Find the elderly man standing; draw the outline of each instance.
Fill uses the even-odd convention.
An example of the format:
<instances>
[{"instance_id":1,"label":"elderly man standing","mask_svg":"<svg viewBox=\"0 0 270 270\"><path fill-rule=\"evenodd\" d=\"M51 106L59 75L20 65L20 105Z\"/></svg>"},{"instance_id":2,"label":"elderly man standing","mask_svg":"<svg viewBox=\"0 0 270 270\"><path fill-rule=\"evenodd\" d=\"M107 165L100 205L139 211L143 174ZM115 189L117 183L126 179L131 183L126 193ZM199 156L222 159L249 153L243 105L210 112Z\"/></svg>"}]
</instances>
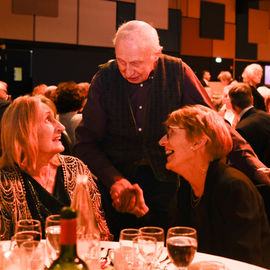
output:
<instances>
[{"instance_id":1,"label":"elderly man standing","mask_svg":"<svg viewBox=\"0 0 270 270\"><path fill-rule=\"evenodd\" d=\"M89 167L98 178L99 187L103 197L103 205L105 209L107 221L111 231L116 238L121 228L140 226L140 219L149 209L144 205L138 209L134 208L136 198L133 184L137 183L143 191L145 203L155 214L156 220L150 220L148 224L166 227L168 221L167 217L169 204L177 190L178 184L177 175L165 169L166 155L158 143L159 139L165 134L163 123L167 118L170 112L185 105L200 104L212 107L211 102L205 90L190 67L179 59L162 54L157 31L147 23L140 21L130 21L119 27L114 40L116 59L103 65L93 78L91 84L87 102L83 112L83 119L76 131L77 143L74 148L78 155Z\"/></svg>"}]
</instances>

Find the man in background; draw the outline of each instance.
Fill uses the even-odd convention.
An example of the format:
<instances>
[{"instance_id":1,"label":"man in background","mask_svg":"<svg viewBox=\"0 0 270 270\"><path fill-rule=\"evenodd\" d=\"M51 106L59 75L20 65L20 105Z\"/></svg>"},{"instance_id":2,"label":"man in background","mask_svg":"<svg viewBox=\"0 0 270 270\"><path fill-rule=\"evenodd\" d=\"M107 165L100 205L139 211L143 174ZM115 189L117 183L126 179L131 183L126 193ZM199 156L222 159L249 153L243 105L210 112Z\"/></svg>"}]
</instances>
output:
<instances>
[{"instance_id":1,"label":"man in background","mask_svg":"<svg viewBox=\"0 0 270 270\"><path fill-rule=\"evenodd\" d=\"M250 144L260 160L266 165L270 168L270 159L268 160L265 158L269 155L270 148L268 150L268 143L270 147L270 115L267 113L254 107L251 87L247 84L243 83L240 83L235 85L230 89L229 94L232 109L237 116L238 116L239 120L235 128Z\"/></svg>"}]
</instances>

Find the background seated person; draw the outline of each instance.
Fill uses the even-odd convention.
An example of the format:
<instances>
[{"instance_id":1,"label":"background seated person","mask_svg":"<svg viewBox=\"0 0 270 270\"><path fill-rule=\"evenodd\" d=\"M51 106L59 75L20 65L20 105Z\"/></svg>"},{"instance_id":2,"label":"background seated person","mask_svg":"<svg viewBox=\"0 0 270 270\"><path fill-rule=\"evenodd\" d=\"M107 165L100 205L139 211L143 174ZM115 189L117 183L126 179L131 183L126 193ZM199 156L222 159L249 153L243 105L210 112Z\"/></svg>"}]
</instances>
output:
<instances>
[{"instance_id":1,"label":"background seated person","mask_svg":"<svg viewBox=\"0 0 270 270\"><path fill-rule=\"evenodd\" d=\"M55 119L56 114L56 110L53 102L43 96L23 96L14 100L4 113L1 125L1 141L3 154L0 159L0 239L9 239L14 233L14 227L17 220L22 219L37 219L41 221L44 233L44 224L47 216L53 214L59 214L62 206L69 206L72 199L77 177L80 174L88 175L88 183L94 211L102 239L107 239L111 236L104 218L104 213L101 207L101 197L96 185L92 178L89 170L83 162L76 158L71 156L63 156L59 154L65 149L60 141L61 133L65 130L64 126Z\"/></svg>"},{"instance_id":2,"label":"background seated person","mask_svg":"<svg viewBox=\"0 0 270 270\"><path fill-rule=\"evenodd\" d=\"M261 83L261 81L263 74L263 70L262 66L256 63L252 63L254 64L247 65L242 74L243 81L244 83L248 83L250 86L252 91L254 107L258 109L266 111L265 105L264 98L258 91L257 89L257 85Z\"/></svg>"},{"instance_id":3,"label":"background seated person","mask_svg":"<svg viewBox=\"0 0 270 270\"><path fill-rule=\"evenodd\" d=\"M79 124L82 118L82 114L78 113L82 109L84 105L86 100L83 91L79 85L72 81L70 82L63 82L58 85L54 95L54 102L56 106L57 112L59 115L59 121L64 125L73 145L74 145L75 141L75 129Z\"/></svg>"},{"instance_id":4,"label":"background seated person","mask_svg":"<svg viewBox=\"0 0 270 270\"><path fill-rule=\"evenodd\" d=\"M270 149L267 149L268 141L270 142L270 115L263 111L256 109L253 104L253 98L251 88L248 84L240 83L230 88L229 95L232 109L239 119L239 121L236 126L236 130L241 134L243 138L247 140L252 147L259 159L266 165L270 168L270 159L266 160L267 153Z\"/></svg>"},{"instance_id":5,"label":"background seated person","mask_svg":"<svg viewBox=\"0 0 270 270\"><path fill-rule=\"evenodd\" d=\"M175 172L182 177L177 197L177 208L174 212L174 217L171 225L188 226L196 228L198 233L198 251L227 257L270 268L270 230L265 211L263 201L255 186L245 174L225 164L224 160L226 156L232 149L232 138L222 117L217 112L201 105L195 105L177 110L171 113L166 123L169 132L160 141L160 145L165 147L167 158L166 168ZM141 198L141 190L137 189L137 197ZM151 215L150 211L144 216L146 220L147 215ZM145 203L141 200L141 209Z\"/></svg>"}]
</instances>

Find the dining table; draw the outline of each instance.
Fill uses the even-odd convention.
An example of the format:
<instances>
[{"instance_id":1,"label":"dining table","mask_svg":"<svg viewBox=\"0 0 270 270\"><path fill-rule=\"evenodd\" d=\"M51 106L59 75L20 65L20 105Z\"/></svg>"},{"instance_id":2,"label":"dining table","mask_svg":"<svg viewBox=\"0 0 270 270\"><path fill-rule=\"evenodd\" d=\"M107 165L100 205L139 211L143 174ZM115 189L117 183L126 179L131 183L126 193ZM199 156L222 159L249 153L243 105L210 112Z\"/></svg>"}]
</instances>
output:
<instances>
[{"instance_id":1,"label":"dining table","mask_svg":"<svg viewBox=\"0 0 270 270\"><path fill-rule=\"evenodd\" d=\"M191 264L188 268L188 270L197 270L206 269L210 270L214 269L235 270L268 270L264 268L244 262L232 259L214 255L198 252L196 252L193 260ZM101 251L100 253L102 258L105 259L101 269L114 270L113 266L110 261L107 255L109 250L119 248L119 242L115 241L100 241L100 245ZM160 260L159 269L166 270L173 270L177 269L170 261L168 258L166 249L164 246L164 251L161 256ZM7 251L10 245L10 241L0 241L0 246L3 251ZM220 268L217 267L219 264ZM212 265L216 265L215 267Z\"/></svg>"}]
</instances>

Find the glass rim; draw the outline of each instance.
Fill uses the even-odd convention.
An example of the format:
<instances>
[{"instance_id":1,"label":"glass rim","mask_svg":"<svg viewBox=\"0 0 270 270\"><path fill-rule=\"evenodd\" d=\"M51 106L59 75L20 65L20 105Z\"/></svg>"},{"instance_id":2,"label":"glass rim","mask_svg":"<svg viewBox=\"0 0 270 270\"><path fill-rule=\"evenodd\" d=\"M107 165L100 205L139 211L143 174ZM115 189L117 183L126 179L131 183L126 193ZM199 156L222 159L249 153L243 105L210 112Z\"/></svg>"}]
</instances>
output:
<instances>
[{"instance_id":1,"label":"glass rim","mask_svg":"<svg viewBox=\"0 0 270 270\"><path fill-rule=\"evenodd\" d=\"M164 229L160 227L154 226L145 226L140 228L139 227L139 232L141 232L145 234L164 234ZM150 230L154 230L152 231L150 231ZM149 230L148 232L147 230L148 230Z\"/></svg>"},{"instance_id":2,"label":"glass rim","mask_svg":"<svg viewBox=\"0 0 270 270\"><path fill-rule=\"evenodd\" d=\"M126 234L130 235L137 234L139 233L139 229L133 228L127 228L125 229L124 229L120 231L120 236L122 234Z\"/></svg>"},{"instance_id":3,"label":"glass rim","mask_svg":"<svg viewBox=\"0 0 270 270\"><path fill-rule=\"evenodd\" d=\"M53 214L55 215L51 215L47 216L46 220L50 219L54 220L58 220L59 219L60 220L61 219L61 215L59 214Z\"/></svg>"},{"instance_id":4,"label":"glass rim","mask_svg":"<svg viewBox=\"0 0 270 270\"><path fill-rule=\"evenodd\" d=\"M41 225L41 222L39 220L33 219L23 219L19 220L15 223L18 224L23 225L27 226L25 225L30 225L34 226L37 225Z\"/></svg>"},{"instance_id":5,"label":"glass rim","mask_svg":"<svg viewBox=\"0 0 270 270\"><path fill-rule=\"evenodd\" d=\"M183 234L188 235L196 233L197 235L197 231L196 229L192 227L181 226L177 226L169 228L167 233L171 232L169 233L174 234L173 230L187 230L187 232L183 232Z\"/></svg>"}]
</instances>

